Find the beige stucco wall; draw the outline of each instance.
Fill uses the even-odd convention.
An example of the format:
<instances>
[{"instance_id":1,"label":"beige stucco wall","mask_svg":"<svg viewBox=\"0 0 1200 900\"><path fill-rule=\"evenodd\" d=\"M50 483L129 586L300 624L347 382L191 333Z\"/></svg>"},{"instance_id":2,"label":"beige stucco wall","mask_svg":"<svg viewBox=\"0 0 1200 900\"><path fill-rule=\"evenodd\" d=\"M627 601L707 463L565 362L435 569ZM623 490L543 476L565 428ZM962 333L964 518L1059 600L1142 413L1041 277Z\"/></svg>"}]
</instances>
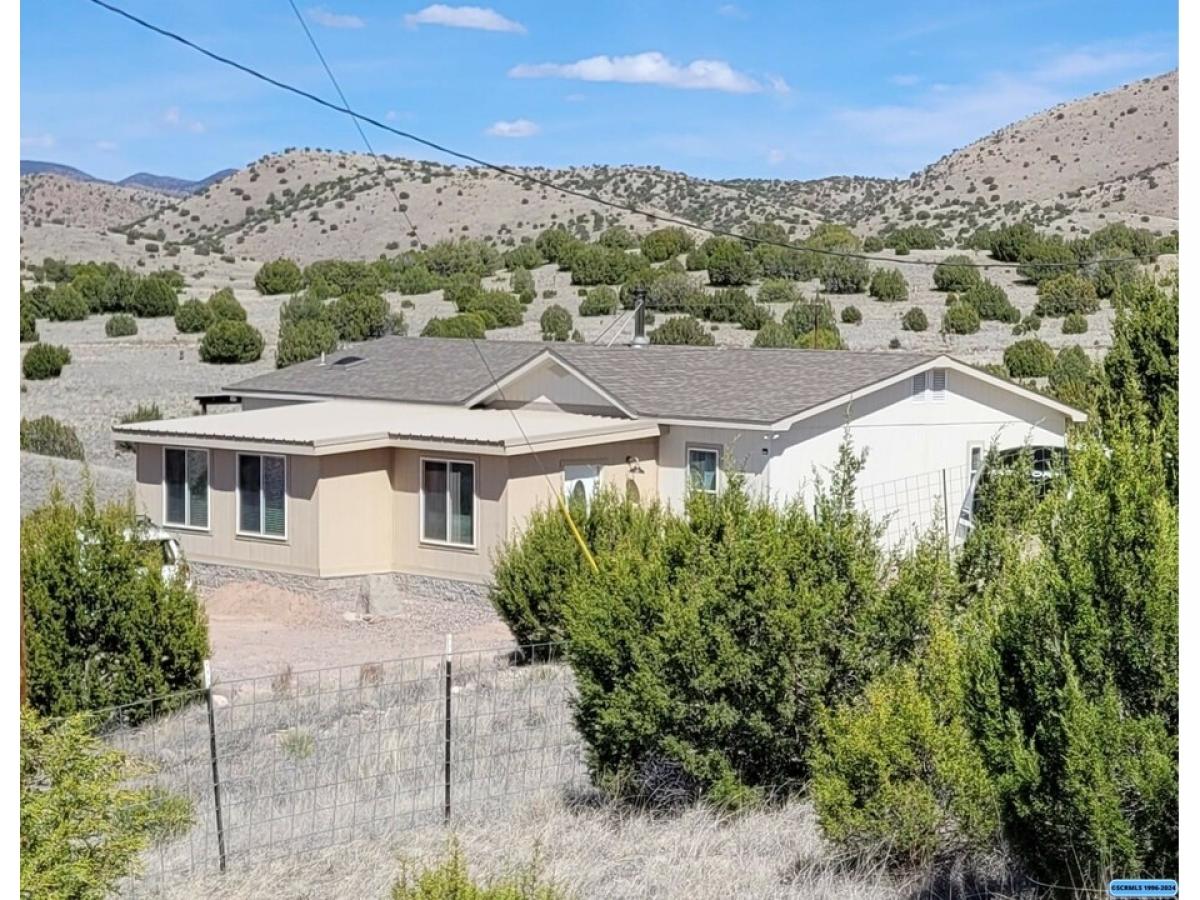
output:
<instances>
[{"instance_id":1,"label":"beige stucco wall","mask_svg":"<svg viewBox=\"0 0 1200 900\"><path fill-rule=\"evenodd\" d=\"M390 449L377 449L318 457L289 455L287 471L287 539L273 540L236 534L235 451L210 450L210 527L203 531L172 527L190 560L330 577L395 571L481 583L489 579L495 552L507 537L516 535L534 508L554 502L554 493L563 490L563 467L569 463L600 464L602 484L625 493L631 480L643 501L655 498L657 491L657 437L512 457ZM476 464L476 546L454 547L422 542L420 524L420 459L466 459ZM163 522L162 447L139 445L137 500L140 509L158 523ZM637 457L641 472L631 472L626 457Z\"/></svg>"},{"instance_id":2,"label":"beige stucco wall","mask_svg":"<svg viewBox=\"0 0 1200 900\"><path fill-rule=\"evenodd\" d=\"M288 456L286 468L286 538L278 539L236 534L236 452L231 450L209 450L209 527L204 530L170 527L177 535L187 557L195 561L263 568L308 575L321 575L318 557L319 518L317 501L319 461L316 457ZM136 501L138 509L158 524L164 521L162 478L163 450L162 446L142 444L138 447Z\"/></svg>"}]
</instances>

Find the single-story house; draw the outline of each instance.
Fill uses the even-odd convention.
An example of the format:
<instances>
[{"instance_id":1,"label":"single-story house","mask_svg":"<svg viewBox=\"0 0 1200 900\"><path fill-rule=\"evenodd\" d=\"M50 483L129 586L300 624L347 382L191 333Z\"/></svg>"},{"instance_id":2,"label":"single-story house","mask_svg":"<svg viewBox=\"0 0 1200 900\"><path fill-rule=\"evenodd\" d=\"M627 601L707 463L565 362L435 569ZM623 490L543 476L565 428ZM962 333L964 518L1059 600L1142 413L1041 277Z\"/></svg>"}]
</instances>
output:
<instances>
[{"instance_id":1,"label":"single-story house","mask_svg":"<svg viewBox=\"0 0 1200 900\"><path fill-rule=\"evenodd\" d=\"M376 340L223 387L223 399L240 398L240 411L117 425L114 437L136 445L136 500L141 512L178 536L190 561L325 578L393 573L482 584L489 578L493 550L519 530L530 511L561 493L587 498L601 485L680 507L690 482L703 490L720 490L732 465L746 474L750 487L776 498L811 497L814 472L833 465L845 433L869 454L860 484L879 484L938 470L976 470L987 445L1064 447L1068 425L1085 417L1073 408L943 355L918 353L597 345L393 337Z\"/></svg>"}]
</instances>

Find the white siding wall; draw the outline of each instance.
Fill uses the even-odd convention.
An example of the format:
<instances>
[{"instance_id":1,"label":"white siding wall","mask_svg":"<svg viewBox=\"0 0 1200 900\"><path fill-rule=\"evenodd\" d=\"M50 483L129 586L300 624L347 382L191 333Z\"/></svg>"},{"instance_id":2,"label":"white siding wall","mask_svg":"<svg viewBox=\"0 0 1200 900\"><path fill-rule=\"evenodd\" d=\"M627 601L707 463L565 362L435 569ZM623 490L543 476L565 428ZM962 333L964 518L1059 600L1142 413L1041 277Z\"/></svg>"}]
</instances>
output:
<instances>
[{"instance_id":1,"label":"white siding wall","mask_svg":"<svg viewBox=\"0 0 1200 900\"><path fill-rule=\"evenodd\" d=\"M857 484L864 488L929 474L940 495L941 469L951 470L948 480L953 516L963 493L971 443L981 443L985 451L994 438L1000 449L1019 447L1027 442L1041 446L1065 446L1065 417L1004 389L950 370L944 399L934 401L928 392L920 402L911 395L911 382L907 380L856 400L851 407L832 410L801 422L784 433L741 431L673 425L660 440L660 497L677 508L681 507L686 487L686 448L689 444L720 445L732 453L736 465L751 473L750 486L780 500L802 495L807 503L813 497L814 467L824 478L835 461L847 425L856 452L867 449L867 462ZM770 446L770 461L761 450Z\"/></svg>"}]
</instances>

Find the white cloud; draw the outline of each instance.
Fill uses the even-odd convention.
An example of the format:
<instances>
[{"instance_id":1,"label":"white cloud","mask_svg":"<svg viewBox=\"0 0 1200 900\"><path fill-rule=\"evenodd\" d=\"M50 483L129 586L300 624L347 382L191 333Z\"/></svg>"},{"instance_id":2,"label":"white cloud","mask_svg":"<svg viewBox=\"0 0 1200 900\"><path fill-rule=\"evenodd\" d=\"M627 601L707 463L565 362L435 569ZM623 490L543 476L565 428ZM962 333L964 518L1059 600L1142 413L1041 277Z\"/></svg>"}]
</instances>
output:
<instances>
[{"instance_id":1,"label":"white cloud","mask_svg":"<svg viewBox=\"0 0 1200 900\"><path fill-rule=\"evenodd\" d=\"M1084 49L1062 54L1046 63L1033 74L1035 78L1045 81L1065 81L1120 73L1155 65L1165 64L1166 55L1160 52L1137 50L1115 50L1103 51Z\"/></svg>"},{"instance_id":2,"label":"white cloud","mask_svg":"<svg viewBox=\"0 0 1200 900\"><path fill-rule=\"evenodd\" d=\"M357 16L349 14L340 14L329 11L322 7L312 7L305 11L310 20L323 27L339 29L359 29L365 26L364 20Z\"/></svg>"},{"instance_id":3,"label":"white cloud","mask_svg":"<svg viewBox=\"0 0 1200 900\"><path fill-rule=\"evenodd\" d=\"M21 138L21 146L34 148L47 149L54 147L56 143L54 136L48 133L43 133L39 135L33 135Z\"/></svg>"},{"instance_id":4,"label":"white cloud","mask_svg":"<svg viewBox=\"0 0 1200 900\"><path fill-rule=\"evenodd\" d=\"M786 82L772 75L766 87L748 74L735 70L726 62L718 60L696 60L681 66L666 58L661 52L651 51L632 55L612 57L601 55L566 64L546 63L517 65L509 70L508 75L515 78L561 78L597 82L615 82L637 84L651 84L683 89L712 90L733 93L756 93L768 89L784 94L788 89Z\"/></svg>"},{"instance_id":5,"label":"white cloud","mask_svg":"<svg viewBox=\"0 0 1200 900\"><path fill-rule=\"evenodd\" d=\"M735 3L728 3L720 5L717 9L718 14L729 18L742 19L748 18L748 13Z\"/></svg>"},{"instance_id":6,"label":"white cloud","mask_svg":"<svg viewBox=\"0 0 1200 900\"><path fill-rule=\"evenodd\" d=\"M771 148L767 154L767 162L771 165L777 165L785 161L788 155L782 150L778 148Z\"/></svg>"},{"instance_id":7,"label":"white cloud","mask_svg":"<svg viewBox=\"0 0 1200 900\"><path fill-rule=\"evenodd\" d=\"M920 76L913 74L898 74L891 77L889 80L892 84L902 87L909 87L914 86L921 81Z\"/></svg>"},{"instance_id":8,"label":"white cloud","mask_svg":"<svg viewBox=\"0 0 1200 900\"><path fill-rule=\"evenodd\" d=\"M181 128L195 134L206 132L206 126L202 122L186 118L178 106L170 106L164 112L162 118L163 123L172 128Z\"/></svg>"},{"instance_id":9,"label":"white cloud","mask_svg":"<svg viewBox=\"0 0 1200 900\"><path fill-rule=\"evenodd\" d=\"M778 94L783 95L789 94L791 90L790 86L781 76L775 75L767 75L766 80L771 91Z\"/></svg>"},{"instance_id":10,"label":"white cloud","mask_svg":"<svg viewBox=\"0 0 1200 900\"><path fill-rule=\"evenodd\" d=\"M405 22L411 28L422 24L502 32L526 33L526 29L523 25L504 16L492 9L472 6L450 6L442 4L435 4L424 8L416 13L405 15Z\"/></svg>"},{"instance_id":11,"label":"white cloud","mask_svg":"<svg viewBox=\"0 0 1200 900\"><path fill-rule=\"evenodd\" d=\"M117 150L118 146L115 142L107 140L100 140L95 143L96 149L105 152L111 152Z\"/></svg>"},{"instance_id":12,"label":"white cloud","mask_svg":"<svg viewBox=\"0 0 1200 900\"><path fill-rule=\"evenodd\" d=\"M511 138L521 138L533 136L540 131L539 126L530 120L522 118L510 121L497 121L487 128L485 133L492 136Z\"/></svg>"}]
</instances>

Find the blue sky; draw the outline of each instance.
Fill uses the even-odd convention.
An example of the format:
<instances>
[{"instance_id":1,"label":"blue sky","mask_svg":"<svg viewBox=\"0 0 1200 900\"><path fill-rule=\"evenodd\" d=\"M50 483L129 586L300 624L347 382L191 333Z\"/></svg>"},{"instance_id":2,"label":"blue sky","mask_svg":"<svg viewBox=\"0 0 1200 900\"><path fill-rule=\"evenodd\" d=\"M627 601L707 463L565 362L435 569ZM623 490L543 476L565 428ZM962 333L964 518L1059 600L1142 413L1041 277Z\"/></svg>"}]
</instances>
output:
<instances>
[{"instance_id":1,"label":"blue sky","mask_svg":"<svg viewBox=\"0 0 1200 900\"><path fill-rule=\"evenodd\" d=\"M1177 5L1166 1L1043 0L1039 2L842 2L539 3L504 0L481 6L366 0L297 0L353 107L405 129L497 162L554 166L600 163L658 165L702 176L808 178L836 174L903 176L1004 124L1059 102L1177 66ZM21 5L21 156L73 164L100 177L119 178L138 170L196 178L289 146L363 149L350 120L249 79L81 0L37 1ZM337 99L286 0L179 2L116 0L119 6L220 52L331 99ZM370 132L378 152L429 159L435 155L389 134Z\"/></svg>"}]
</instances>

